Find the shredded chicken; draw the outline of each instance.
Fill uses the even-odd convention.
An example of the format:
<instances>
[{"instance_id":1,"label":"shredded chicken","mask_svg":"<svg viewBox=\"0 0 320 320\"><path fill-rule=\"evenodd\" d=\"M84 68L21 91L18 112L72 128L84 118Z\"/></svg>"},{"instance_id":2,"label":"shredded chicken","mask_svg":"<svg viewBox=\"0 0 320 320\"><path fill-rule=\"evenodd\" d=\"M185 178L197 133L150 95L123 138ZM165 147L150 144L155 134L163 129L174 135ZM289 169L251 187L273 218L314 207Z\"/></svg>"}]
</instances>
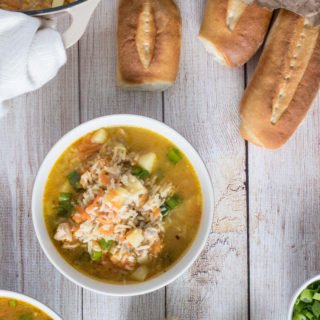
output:
<instances>
[{"instance_id":1,"label":"shredded chicken","mask_svg":"<svg viewBox=\"0 0 320 320\"><path fill-rule=\"evenodd\" d=\"M80 183L83 191L76 201L75 209L69 222L64 222L59 225L54 238L62 242L64 248L73 249L80 245L86 248L91 255L95 252L103 252L103 259L107 259L117 266L125 270L134 270L139 263L149 257L158 257L163 247L163 239L164 235L163 218L160 208L168 197L174 194L173 184L164 182L160 184L156 184L156 179L152 178L140 179L132 174L132 169L137 160L137 154L129 153L124 145L117 144L111 150L107 149L105 155L99 154L85 165L86 170L82 173ZM73 223L71 229L69 223Z\"/></svg>"}]
</instances>

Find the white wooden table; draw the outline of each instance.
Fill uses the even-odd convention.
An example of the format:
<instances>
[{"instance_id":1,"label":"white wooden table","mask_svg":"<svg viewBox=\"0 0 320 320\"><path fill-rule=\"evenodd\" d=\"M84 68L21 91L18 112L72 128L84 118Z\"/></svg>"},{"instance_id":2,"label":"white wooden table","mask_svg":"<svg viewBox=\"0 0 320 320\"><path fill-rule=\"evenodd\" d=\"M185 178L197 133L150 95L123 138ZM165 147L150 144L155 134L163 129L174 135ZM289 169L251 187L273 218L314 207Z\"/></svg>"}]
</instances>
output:
<instances>
[{"instance_id":1,"label":"white wooden table","mask_svg":"<svg viewBox=\"0 0 320 320\"><path fill-rule=\"evenodd\" d=\"M79 43L68 52L68 62L57 78L41 90L16 99L12 103L14 109L0 124L0 288L23 292L41 300L59 313L67 320L98 320L102 319L141 320L159 320L177 315L180 319L241 320L269 320L286 319L289 300L293 292L304 280L320 272L320 102L319 98L296 135L282 150L271 152L246 144L239 135L239 102L244 88L256 64L256 60L242 68L230 70L216 64L205 51L197 38L205 0L179 0L183 18L183 51L179 78L175 86L164 93L136 93L119 90L115 85L115 66L116 0L103 0L97 10L85 35ZM82 122L100 116L116 113L129 113L145 115L164 121L184 135L200 153L207 165L213 179L215 194L214 222L208 243L201 256L187 273L171 285L154 293L134 298L110 298L91 293L76 286L59 274L49 262L40 248L33 229L31 215L31 195L34 178L43 159L54 143L65 133Z\"/></svg>"}]
</instances>

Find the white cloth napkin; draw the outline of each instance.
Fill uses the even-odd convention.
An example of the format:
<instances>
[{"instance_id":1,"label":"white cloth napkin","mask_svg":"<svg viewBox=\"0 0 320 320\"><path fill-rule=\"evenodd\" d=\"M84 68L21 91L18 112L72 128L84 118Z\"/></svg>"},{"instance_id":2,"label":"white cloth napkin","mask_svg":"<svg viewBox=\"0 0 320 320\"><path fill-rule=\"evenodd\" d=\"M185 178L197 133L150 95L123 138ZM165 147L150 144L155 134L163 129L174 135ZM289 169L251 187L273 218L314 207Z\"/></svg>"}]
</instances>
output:
<instances>
[{"instance_id":1,"label":"white cloth napkin","mask_svg":"<svg viewBox=\"0 0 320 320\"><path fill-rule=\"evenodd\" d=\"M36 90L55 77L60 68L66 63L66 52L60 34L55 30L44 26L40 19L31 17L21 13L17 13L0 10L0 119L8 110L6 100L13 98L22 94Z\"/></svg>"}]
</instances>

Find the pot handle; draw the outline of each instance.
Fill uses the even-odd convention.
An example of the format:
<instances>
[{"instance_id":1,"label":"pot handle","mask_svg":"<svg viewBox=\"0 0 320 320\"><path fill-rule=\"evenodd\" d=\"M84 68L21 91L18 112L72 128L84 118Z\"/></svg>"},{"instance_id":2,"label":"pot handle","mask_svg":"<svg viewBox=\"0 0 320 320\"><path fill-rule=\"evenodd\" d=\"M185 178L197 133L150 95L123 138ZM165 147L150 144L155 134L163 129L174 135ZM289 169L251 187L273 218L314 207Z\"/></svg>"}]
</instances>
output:
<instances>
[{"instance_id":1,"label":"pot handle","mask_svg":"<svg viewBox=\"0 0 320 320\"><path fill-rule=\"evenodd\" d=\"M90 19L94 11L99 4L100 0L88 0L81 4L75 6L71 8L67 12L72 16L72 21L70 27L63 33L62 37L65 48L67 49L77 43L84 33L86 29Z\"/></svg>"}]
</instances>

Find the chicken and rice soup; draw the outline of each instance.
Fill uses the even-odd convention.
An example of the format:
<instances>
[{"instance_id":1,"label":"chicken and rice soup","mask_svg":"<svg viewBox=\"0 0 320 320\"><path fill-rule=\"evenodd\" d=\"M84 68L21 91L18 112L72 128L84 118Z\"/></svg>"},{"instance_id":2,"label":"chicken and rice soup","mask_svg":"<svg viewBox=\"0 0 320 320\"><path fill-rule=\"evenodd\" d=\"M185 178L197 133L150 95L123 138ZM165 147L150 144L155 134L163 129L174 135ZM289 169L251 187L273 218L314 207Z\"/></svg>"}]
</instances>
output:
<instances>
[{"instance_id":1,"label":"chicken and rice soup","mask_svg":"<svg viewBox=\"0 0 320 320\"><path fill-rule=\"evenodd\" d=\"M47 227L55 245L61 254L73 267L86 274L104 281L115 283L129 283L148 279L168 270L185 252L194 239L199 228L202 210L202 195L198 179L192 166L186 157L167 139L146 129L130 127L100 129L83 137L66 150L53 167L47 182L44 195L44 211Z\"/></svg>"},{"instance_id":2,"label":"chicken and rice soup","mask_svg":"<svg viewBox=\"0 0 320 320\"><path fill-rule=\"evenodd\" d=\"M3 320L52 320L52 318L34 306L25 302L18 300L10 298L4 297L0 297L0 319Z\"/></svg>"}]
</instances>

